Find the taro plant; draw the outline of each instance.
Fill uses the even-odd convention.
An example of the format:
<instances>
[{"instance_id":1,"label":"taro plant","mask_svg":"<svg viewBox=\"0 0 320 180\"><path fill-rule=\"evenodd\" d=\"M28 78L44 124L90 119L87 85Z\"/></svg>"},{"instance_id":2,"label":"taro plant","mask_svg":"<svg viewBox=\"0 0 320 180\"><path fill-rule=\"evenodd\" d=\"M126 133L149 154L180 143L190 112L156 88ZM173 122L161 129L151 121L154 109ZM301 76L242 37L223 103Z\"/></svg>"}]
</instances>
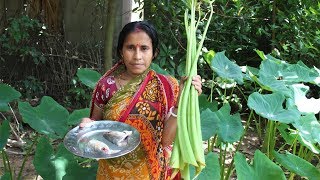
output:
<instances>
[{"instance_id":1,"label":"taro plant","mask_svg":"<svg viewBox=\"0 0 320 180\"><path fill-rule=\"evenodd\" d=\"M222 107L215 112L208 108L201 113L202 121L203 140L208 140L208 150L211 154L215 145L220 148L219 164L220 168L220 179L229 179L235 169L236 175L238 179L286 179L281 167L290 173L288 178L292 179L297 175L311 179L320 179L320 171L316 164L318 163L320 126L319 121L316 117L320 110L320 101L319 97L306 97L310 87L306 84L312 84L319 89L320 83L320 71L317 67L309 68L301 62L294 64L290 64L282 60L277 59L269 55L264 55L263 52L256 51L262 59L260 69L249 67L240 68L237 64L231 61L221 52L216 54L210 63L210 65L215 74L227 82L234 82L234 86L224 87L224 89L239 86L237 89L241 90L242 84L246 82L253 83L256 91L251 91L248 95L243 97L246 101L249 110L245 125L244 132L241 125L241 118L238 113L230 115L230 107L228 101L223 103ZM267 125L264 131L263 145L262 150L256 150L252 165L247 163L244 156L239 150L244 137L252 120L256 120L261 119L266 121ZM234 157L231 163L226 168L224 161L228 143L236 145ZM213 103L212 98L207 98L209 103ZM277 143L284 144L280 147L276 146ZM207 166L206 168L214 169L213 167ZM307 168L299 168L303 166Z\"/></svg>"},{"instance_id":2,"label":"taro plant","mask_svg":"<svg viewBox=\"0 0 320 180\"><path fill-rule=\"evenodd\" d=\"M23 122L33 128L37 134L33 142L25 156L18 175L13 173L13 168L10 164L10 160L8 155L6 152L6 145L9 137L10 123L6 118L5 112L11 109L9 103L19 98L21 94L13 88L5 84L0 84L0 109L1 115L7 120L1 121L0 132L0 144L1 154L4 166L4 173L0 179L22 179L23 175L22 173L26 159L30 155L31 151L36 146L33 162L35 169L40 176L45 179L63 179L61 178L72 179L76 178L85 179L94 179L97 167L95 161L88 161L75 156L66 150L62 142L64 136L72 126L78 124L81 118L89 115L89 109L87 108L73 111L71 114L63 107L50 97L46 96L42 97L40 104L34 108L27 102L18 101L18 108Z\"/></svg>"}]
</instances>

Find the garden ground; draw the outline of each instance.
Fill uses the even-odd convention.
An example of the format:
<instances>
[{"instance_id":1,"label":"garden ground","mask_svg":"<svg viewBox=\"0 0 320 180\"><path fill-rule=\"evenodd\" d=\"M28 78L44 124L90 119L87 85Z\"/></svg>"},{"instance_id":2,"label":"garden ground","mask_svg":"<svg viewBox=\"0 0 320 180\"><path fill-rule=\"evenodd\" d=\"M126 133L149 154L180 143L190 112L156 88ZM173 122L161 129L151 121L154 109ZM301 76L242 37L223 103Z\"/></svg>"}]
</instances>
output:
<instances>
[{"instance_id":1,"label":"garden ground","mask_svg":"<svg viewBox=\"0 0 320 180\"><path fill-rule=\"evenodd\" d=\"M246 155L247 159L252 159L254 154L255 150L260 148L261 143L257 135L254 131L250 130L251 131L247 132L242 143L241 150L239 151ZM7 146L6 149L10 163L11 168L15 170L14 171L17 177L23 162L25 156L23 150L20 148ZM37 174L33 165L33 161L34 151L33 152L27 159L25 163L24 168L22 172L22 179L27 180L42 180L41 176ZM0 176L2 175L4 168L3 161L2 163L2 158L0 158ZM230 153L227 157L226 162L227 166L232 161L232 157ZM25 130L27 134L31 134L35 132L30 128L25 129ZM214 149L215 152L219 152L219 149ZM205 142L204 147L207 146ZM233 178L231 179L235 179L237 178Z\"/></svg>"}]
</instances>

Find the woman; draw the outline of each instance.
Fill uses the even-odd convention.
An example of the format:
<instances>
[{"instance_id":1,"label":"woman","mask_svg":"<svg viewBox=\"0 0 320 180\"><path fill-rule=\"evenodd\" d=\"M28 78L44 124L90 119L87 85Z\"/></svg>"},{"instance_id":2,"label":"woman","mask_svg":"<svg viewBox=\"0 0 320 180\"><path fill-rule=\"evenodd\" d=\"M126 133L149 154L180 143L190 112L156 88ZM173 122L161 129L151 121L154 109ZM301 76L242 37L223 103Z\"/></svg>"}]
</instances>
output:
<instances>
[{"instance_id":1,"label":"woman","mask_svg":"<svg viewBox=\"0 0 320 180\"><path fill-rule=\"evenodd\" d=\"M157 32L152 25L144 21L132 22L124 26L119 36L117 50L118 56L122 59L114 67L104 74L98 82L93 94L90 118L84 118L80 124L80 128L90 121L105 119L118 121L126 123L134 127L140 132L141 138L141 143L134 151L126 155L113 159L99 160L99 166L97 174L97 179L161 179L169 179L170 175L168 165L170 151L168 151L174 139L176 131L177 123L176 115L177 111L177 101L179 98L179 85L177 80L170 76L161 75L150 69L150 65L152 61L159 53ZM201 94L201 80L200 76L195 76L192 82L197 91ZM184 86L180 84L180 89Z\"/></svg>"}]
</instances>

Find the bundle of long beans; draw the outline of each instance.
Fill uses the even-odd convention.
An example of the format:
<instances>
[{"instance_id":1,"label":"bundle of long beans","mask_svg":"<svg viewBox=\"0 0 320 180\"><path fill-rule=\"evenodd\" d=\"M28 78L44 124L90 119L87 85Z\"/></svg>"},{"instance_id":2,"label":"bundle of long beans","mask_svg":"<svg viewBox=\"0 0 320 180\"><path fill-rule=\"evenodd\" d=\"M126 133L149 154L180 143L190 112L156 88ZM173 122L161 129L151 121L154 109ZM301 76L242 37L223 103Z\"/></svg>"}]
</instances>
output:
<instances>
[{"instance_id":1,"label":"bundle of long beans","mask_svg":"<svg viewBox=\"0 0 320 180\"><path fill-rule=\"evenodd\" d=\"M184 18L187 37L187 45L186 68L186 74L188 77L182 90L179 102L177 125L178 124L176 136L173 147L173 150L170 165L174 169L174 173L181 172L182 178L186 180L190 179L189 165L193 165L196 170L196 175L198 175L205 166L204 152L203 148L201 130L198 94L194 87L191 86L191 81L193 76L197 75L197 64L205 37L213 14L212 1L209 3L211 9L209 17L202 35L202 38L198 44L196 33L200 20L200 11L199 13L198 20L196 20L196 9L201 10L197 0L187 0L186 2L188 7L185 12Z\"/></svg>"}]
</instances>

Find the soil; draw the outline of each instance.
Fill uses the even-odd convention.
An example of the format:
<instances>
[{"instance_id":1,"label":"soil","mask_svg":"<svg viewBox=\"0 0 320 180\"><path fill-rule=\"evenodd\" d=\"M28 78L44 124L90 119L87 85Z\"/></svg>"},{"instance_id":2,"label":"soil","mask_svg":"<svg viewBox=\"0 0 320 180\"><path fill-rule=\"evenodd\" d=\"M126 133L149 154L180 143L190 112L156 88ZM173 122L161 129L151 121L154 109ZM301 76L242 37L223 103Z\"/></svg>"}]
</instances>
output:
<instances>
[{"instance_id":1,"label":"soil","mask_svg":"<svg viewBox=\"0 0 320 180\"><path fill-rule=\"evenodd\" d=\"M41 180L43 179L39 176L37 174L34 167L32 162L33 160L33 156L29 156L31 157L28 157L25 163L24 168L22 172L22 176L20 177L24 177L21 179L28 180ZM7 153L10 161L10 165L13 170L14 170L15 176L16 178L18 175L24 159L25 158L24 155L20 154L15 154L11 151L8 151ZM2 174L4 169L2 159L0 161L0 176L4 175Z\"/></svg>"}]
</instances>

